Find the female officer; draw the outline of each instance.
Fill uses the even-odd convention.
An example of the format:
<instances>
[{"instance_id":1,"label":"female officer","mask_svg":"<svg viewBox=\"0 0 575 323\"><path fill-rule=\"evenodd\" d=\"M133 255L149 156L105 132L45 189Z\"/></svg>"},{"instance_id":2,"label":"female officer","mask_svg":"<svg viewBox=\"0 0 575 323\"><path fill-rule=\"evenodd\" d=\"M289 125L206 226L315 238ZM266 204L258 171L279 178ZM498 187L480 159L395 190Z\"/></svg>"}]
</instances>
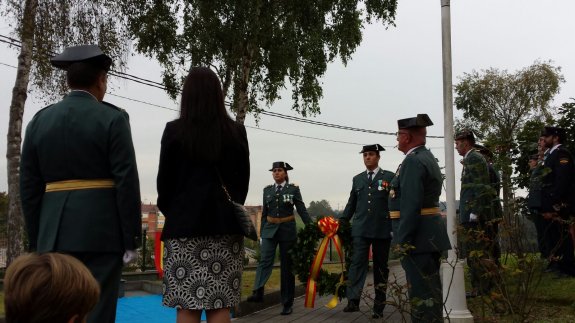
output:
<instances>
[{"instance_id":1,"label":"female officer","mask_svg":"<svg viewBox=\"0 0 575 323\"><path fill-rule=\"evenodd\" d=\"M307 224L311 220L301 196L300 190L297 185L289 183L287 171L294 169L286 162L274 162L271 170L275 184L266 186L263 191L263 205L260 232L261 240L261 257L257 268L253 293L247 300L251 302L262 302L265 284L270 277L278 244L280 249L281 273L281 300L283 307L281 315L288 315L292 313L292 309L294 297L295 279L291 269L292 265L288 251L294 246L297 236L294 212L294 205L302 220Z\"/></svg>"}]
</instances>

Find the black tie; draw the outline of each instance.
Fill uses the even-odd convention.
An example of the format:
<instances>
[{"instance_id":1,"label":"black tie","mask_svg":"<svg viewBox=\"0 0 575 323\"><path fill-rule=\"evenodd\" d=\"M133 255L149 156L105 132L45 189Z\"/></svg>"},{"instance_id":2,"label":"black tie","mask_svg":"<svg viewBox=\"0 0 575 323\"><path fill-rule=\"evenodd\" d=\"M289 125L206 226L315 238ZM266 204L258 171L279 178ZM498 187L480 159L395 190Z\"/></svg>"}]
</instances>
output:
<instances>
[{"instance_id":1,"label":"black tie","mask_svg":"<svg viewBox=\"0 0 575 323\"><path fill-rule=\"evenodd\" d=\"M372 181L374 172L373 171L369 171L371 172L368 172L368 180L371 182Z\"/></svg>"},{"instance_id":2,"label":"black tie","mask_svg":"<svg viewBox=\"0 0 575 323\"><path fill-rule=\"evenodd\" d=\"M282 185L278 185L276 190L276 194L279 193L282 188Z\"/></svg>"}]
</instances>

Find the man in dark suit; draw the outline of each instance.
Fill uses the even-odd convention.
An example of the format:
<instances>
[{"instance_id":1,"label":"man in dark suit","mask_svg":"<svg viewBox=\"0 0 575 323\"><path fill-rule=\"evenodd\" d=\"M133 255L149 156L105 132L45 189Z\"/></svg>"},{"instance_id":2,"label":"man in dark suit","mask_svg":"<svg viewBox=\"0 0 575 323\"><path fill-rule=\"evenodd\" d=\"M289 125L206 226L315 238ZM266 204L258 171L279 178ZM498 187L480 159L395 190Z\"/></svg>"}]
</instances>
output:
<instances>
[{"instance_id":1,"label":"man in dark suit","mask_svg":"<svg viewBox=\"0 0 575 323\"><path fill-rule=\"evenodd\" d=\"M288 163L279 161L272 164L272 174L275 184L266 186L263 191L263 205L260 232L261 241L260 258L256 272L253 293L247 300L251 302L263 302L264 287L271 274L278 244L280 251L281 275L281 300L283 307L281 315L288 315L292 313L295 289L295 277L292 271L291 257L288 252L295 244L297 235L294 211L294 206L304 223L308 224L312 221L307 211L298 185L290 183L287 171L293 169Z\"/></svg>"},{"instance_id":2,"label":"man in dark suit","mask_svg":"<svg viewBox=\"0 0 575 323\"><path fill-rule=\"evenodd\" d=\"M389 271L388 264L388 259L391 237L391 225L387 203L389 184L393 177L393 173L379 168L380 152L385 150L380 144L363 146L361 153L366 170L353 177L351 193L346 206L340 218L343 221L348 221L353 218L352 227L353 249L351 264L349 271L346 295L349 304L344 308L344 312L354 312L359 310L359 302L368 271L369 253L370 247L372 248L373 268L375 295L372 314L374 318L382 317L386 298L386 289Z\"/></svg>"},{"instance_id":3,"label":"man in dark suit","mask_svg":"<svg viewBox=\"0 0 575 323\"><path fill-rule=\"evenodd\" d=\"M545 236L546 241L549 248L550 268L557 270L560 276L575 276L575 263L573 246L569 230L569 225L566 221L572 213L573 203L572 198L575 175L575 170L571 153L561 145L565 137L565 129L554 127L545 127L541 135L547 150L545 154L543 165L543 175L541 191L541 206L540 211L547 225Z\"/></svg>"},{"instance_id":4,"label":"man in dark suit","mask_svg":"<svg viewBox=\"0 0 575 323\"><path fill-rule=\"evenodd\" d=\"M417 117L398 120L398 130L397 135L398 149L405 154L405 158L399 167L391 184L389 195L390 217L395 221L394 238L395 249L401 256L401 263L406 275L409 286L408 291L411 304L411 316L412 322L443 322L442 305L442 289L439 273L441 252L451 248L445 224L440 215L439 202L443 178L437 160L425 146L426 140L426 127L434 125L427 114L418 114Z\"/></svg>"},{"instance_id":5,"label":"man in dark suit","mask_svg":"<svg viewBox=\"0 0 575 323\"><path fill-rule=\"evenodd\" d=\"M114 323L123 258L125 263L134 260L141 233L141 220L139 182L128 116L125 111L102 101L107 88L107 73L113 61L95 45L85 45L67 48L51 60L53 66L66 70L68 82L71 91L62 101L40 110L28 124L22 151L21 166L21 198L28 236L30 249L40 252L59 252L73 255L86 265L99 283L101 290L99 302L89 316L88 322Z\"/></svg>"},{"instance_id":6,"label":"man in dark suit","mask_svg":"<svg viewBox=\"0 0 575 323\"><path fill-rule=\"evenodd\" d=\"M484 157L475 149L475 136L470 130L463 130L455 135L455 148L463 160L459 209L459 222L461 226L461 239L463 250L461 257L466 257L469 269L472 290L466 296L471 297L488 294L493 287L493 280L490 271L494 269L495 260L491 259L494 242L491 238L493 214L492 203L492 191L488 164Z\"/></svg>"}]
</instances>

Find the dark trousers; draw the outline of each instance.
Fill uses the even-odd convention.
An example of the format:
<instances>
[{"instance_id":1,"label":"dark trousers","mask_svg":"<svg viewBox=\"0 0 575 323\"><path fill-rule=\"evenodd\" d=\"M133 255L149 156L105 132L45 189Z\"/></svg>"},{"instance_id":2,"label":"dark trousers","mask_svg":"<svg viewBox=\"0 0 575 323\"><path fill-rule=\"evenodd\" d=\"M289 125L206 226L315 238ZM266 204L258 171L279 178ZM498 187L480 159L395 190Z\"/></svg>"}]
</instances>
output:
<instances>
[{"instance_id":1,"label":"dark trousers","mask_svg":"<svg viewBox=\"0 0 575 323\"><path fill-rule=\"evenodd\" d=\"M408 291L411 304L411 319L413 323L420 322L424 323L435 322L443 322L443 315L442 288L439 274L440 262L440 252L433 253L407 254L401 260L402 267L405 271L408 284Z\"/></svg>"},{"instance_id":2,"label":"dark trousers","mask_svg":"<svg viewBox=\"0 0 575 323\"><path fill-rule=\"evenodd\" d=\"M374 311L381 312L385 306L386 294L386 290L389 272L388 263L388 259L391 239L375 239L360 237L353 237L353 251L352 260L349 271L348 284L346 292L347 299L359 301L367 275L369 258L369 247L372 246L373 271L373 275L375 290Z\"/></svg>"},{"instance_id":3,"label":"dark trousers","mask_svg":"<svg viewBox=\"0 0 575 323\"><path fill-rule=\"evenodd\" d=\"M533 221L536 231L537 235L537 239L538 249L541 255L541 258L546 259L549 257L549 248L547 245L546 233L548 224L548 221L544 220L541 214L537 210L533 209L531 211L533 217Z\"/></svg>"},{"instance_id":4,"label":"dark trousers","mask_svg":"<svg viewBox=\"0 0 575 323\"><path fill-rule=\"evenodd\" d=\"M477 222L467 222L462 224L461 239L463 250L462 258L466 258L469 269L470 280L472 288L476 291L483 294L488 294L495 285L496 265L499 262L493 257L498 257L496 250L494 238L495 233L493 227L489 224Z\"/></svg>"},{"instance_id":5,"label":"dark trousers","mask_svg":"<svg viewBox=\"0 0 575 323\"><path fill-rule=\"evenodd\" d=\"M123 263L121 253L93 253L68 253L81 261L91 272L94 277L98 282L100 286L100 298L98 303L88 316L87 323L115 323L116 309Z\"/></svg>"},{"instance_id":6,"label":"dark trousers","mask_svg":"<svg viewBox=\"0 0 575 323\"><path fill-rule=\"evenodd\" d=\"M281 287L281 301L284 306L293 306L295 287L295 277L292 271L292 261L288 251L295 245L295 240L285 241L279 241L276 239L269 239L263 238L260 250L260 258L256 272L256 276L254 284L254 290L264 287L272 272L274 262L276 249L279 243L280 253Z\"/></svg>"},{"instance_id":7,"label":"dark trousers","mask_svg":"<svg viewBox=\"0 0 575 323\"><path fill-rule=\"evenodd\" d=\"M555 264L557 268L563 273L571 276L575 276L575 261L573 243L569 231L569 225L563 221L558 219L553 220L546 220L546 228L544 238L549 248L550 262L551 264Z\"/></svg>"}]
</instances>

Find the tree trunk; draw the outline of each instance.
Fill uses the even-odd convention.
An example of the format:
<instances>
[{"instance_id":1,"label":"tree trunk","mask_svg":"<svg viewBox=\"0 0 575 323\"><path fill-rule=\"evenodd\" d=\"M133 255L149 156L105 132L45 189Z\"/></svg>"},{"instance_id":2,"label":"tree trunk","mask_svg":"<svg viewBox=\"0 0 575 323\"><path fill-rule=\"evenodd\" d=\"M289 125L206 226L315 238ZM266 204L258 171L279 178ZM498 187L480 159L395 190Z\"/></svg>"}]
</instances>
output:
<instances>
[{"instance_id":1,"label":"tree trunk","mask_svg":"<svg viewBox=\"0 0 575 323\"><path fill-rule=\"evenodd\" d=\"M510 252L515 252L518 250L519 246L517 237L511 233L516 232L518 223L516 215L516 208L513 189L511 180L512 170L512 162L509 156L505 155L502 160L502 173L501 180L503 196L503 219L499 231L504 234L500 234L505 251ZM504 151L511 151L507 147Z\"/></svg>"},{"instance_id":2,"label":"tree trunk","mask_svg":"<svg viewBox=\"0 0 575 323\"><path fill-rule=\"evenodd\" d=\"M18 59L18 65L16 79L12 94L7 141L7 155L8 187L9 205L7 225L8 240L7 261L7 266L24 251L24 224L21 206L20 196L19 173L22 134L22 119L27 95L32 57L35 23L35 19L38 0L26 0L20 33L21 37L22 45Z\"/></svg>"},{"instance_id":3,"label":"tree trunk","mask_svg":"<svg viewBox=\"0 0 575 323\"><path fill-rule=\"evenodd\" d=\"M248 109L249 101L248 92L248 88L250 76L252 59L252 54L248 47L247 54L243 56L242 62L241 73L238 86L240 87L233 90L238 91L238 104L236 114L236 121L242 124L244 124Z\"/></svg>"},{"instance_id":4,"label":"tree trunk","mask_svg":"<svg viewBox=\"0 0 575 323\"><path fill-rule=\"evenodd\" d=\"M222 81L222 88L224 100L227 96L228 91L231 83L232 75L231 70L233 69L228 65L226 63L225 68L224 78Z\"/></svg>"}]
</instances>

